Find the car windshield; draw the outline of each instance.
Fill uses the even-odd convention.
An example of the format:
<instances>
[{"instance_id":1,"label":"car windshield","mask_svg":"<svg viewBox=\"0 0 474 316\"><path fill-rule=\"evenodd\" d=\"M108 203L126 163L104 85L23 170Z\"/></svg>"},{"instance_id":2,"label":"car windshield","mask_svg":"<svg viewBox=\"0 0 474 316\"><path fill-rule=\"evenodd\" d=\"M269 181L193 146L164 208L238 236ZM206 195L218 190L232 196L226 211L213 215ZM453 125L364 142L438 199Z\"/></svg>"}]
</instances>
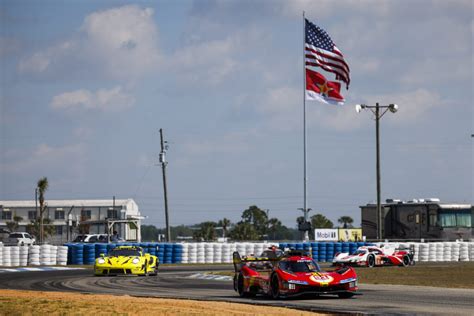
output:
<instances>
[{"instance_id":1,"label":"car windshield","mask_svg":"<svg viewBox=\"0 0 474 316\"><path fill-rule=\"evenodd\" d=\"M79 235L72 241L75 242L82 242L84 240L85 236L83 235Z\"/></svg>"},{"instance_id":2,"label":"car windshield","mask_svg":"<svg viewBox=\"0 0 474 316\"><path fill-rule=\"evenodd\" d=\"M113 249L109 254L109 256L113 257L124 256L140 256L140 251L136 249Z\"/></svg>"},{"instance_id":3,"label":"car windshield","mask_svg":"<svg viewBox=\"0 0 474 316\"><path fill-rule=\"evenodd\" d=\"M357 250L352 254L355 255L364 254L368 251L364 250Z\"/></svg>"},{"instance_id":4,"label":"car windshield","mask_svg":"<svg viewBox=\"0 0 474 316\"><path fill-rule=\"evenodd\" d=\"M300 260L296 261L284 261L280 262L280 268L283 270L291 272L304 272L302 273L311 272L317 272L321 271L317 263L313 260Z\"/></svg>"}]
</instances>

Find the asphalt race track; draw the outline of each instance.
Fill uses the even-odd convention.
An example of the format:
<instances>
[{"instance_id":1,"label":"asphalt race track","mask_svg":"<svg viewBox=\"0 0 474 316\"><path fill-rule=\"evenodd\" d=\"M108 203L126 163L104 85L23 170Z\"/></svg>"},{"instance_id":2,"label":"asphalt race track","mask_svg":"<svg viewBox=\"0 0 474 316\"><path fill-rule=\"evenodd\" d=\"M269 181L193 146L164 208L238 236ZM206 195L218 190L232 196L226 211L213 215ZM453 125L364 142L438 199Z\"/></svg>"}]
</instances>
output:
<instances>
[{"instance_id":1,"label":"asphalt race track","mask_svg":"<svg viewBox=\"0 0 474 316\"><path fill-rule=\"evenodd\" d=\"M218 266L176 266L160 267L159 275L155 277L94 277L91 269L77 270L29 272L8 272L0 273L0 288L45 291L61 291L91 293L104 293L122 295L196 299L201 300L228 301L255 304L263 304L275 306L283 306L313 311L379 314L418 314L471 315L474 308L474 290L408 286L375 285L361 284L360 289L362 295L349 299L340 299L335 296L323 296L316 298L303 298L279 300L274 300L264 297L258 297L254 299L242 299L234 292L231 281L194 279L188 277L198 272L224 270L233 269L228 264Z\"/></svg>"}]
</instances>

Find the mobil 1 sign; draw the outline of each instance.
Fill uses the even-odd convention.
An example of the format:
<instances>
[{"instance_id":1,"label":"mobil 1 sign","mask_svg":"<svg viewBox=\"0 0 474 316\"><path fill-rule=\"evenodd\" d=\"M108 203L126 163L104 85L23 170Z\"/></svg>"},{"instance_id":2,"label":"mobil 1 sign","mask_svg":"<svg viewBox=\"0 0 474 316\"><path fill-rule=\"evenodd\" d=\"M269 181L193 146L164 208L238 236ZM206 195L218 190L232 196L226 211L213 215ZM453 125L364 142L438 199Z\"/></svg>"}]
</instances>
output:
<instances>
[{"instance_id":1,"label":"mobil 1 sign","mask_svg":"<svg viewBox=\"0 0 474 316\"><path fill-rule=\"evenodd\" d=\"M315 240L318 241L338 241L338 230L336 229L315 229L314 232Z\"/></svg>"}]
</instances>

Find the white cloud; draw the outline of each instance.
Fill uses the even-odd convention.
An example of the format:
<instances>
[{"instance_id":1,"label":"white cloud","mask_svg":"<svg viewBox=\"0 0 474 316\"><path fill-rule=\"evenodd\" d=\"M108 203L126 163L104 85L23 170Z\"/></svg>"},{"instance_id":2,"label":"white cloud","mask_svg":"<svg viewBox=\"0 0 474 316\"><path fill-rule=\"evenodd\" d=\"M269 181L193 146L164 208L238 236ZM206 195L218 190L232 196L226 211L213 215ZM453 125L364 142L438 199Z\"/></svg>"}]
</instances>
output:
<instances>
[{"instance_id":1,"label":"white cloud","mask_svg":"<svg viewBox=\"0 0 474 316\"><path fill-rule=\"evenodd\" d=\"M236 68L236 61L232 56L238 48L235 38L228 38L223 40L215 40L188 45L177 51L171 58L171 62L170 67L177 70L177 76L187 81L215 84L220 82Z\"/></svg>"},{"instance_id":2,"label":"white cloud","mask_svg":"<svg viewBox=\"0 0 474 316\"><path fill-rule=\"evenodd\" d=\"M105 68L111 75L123 78L139 76L150 71L157 66L159 59L159 53L157 44L158 38L158 34L157 29L152 17L154 12L152 8L147 8L143 9L135 5L130 5L93 13L86 17L81 29L85 34L86 51L94 58L104 63Z\"/></svg>"},{"instance_id":3,"label":"white cloud","mask_svg":"<svg viewBox=\"0 0 474 316\"><path fill-rule=\"evenodd\" d=\"M104 111L113 110L118 110L132 106L135 102L135 99L130 95L122 91L122 87L118 86L110 90L100 89L94 93L84 89L77 90L60 94L54 97L53 98L50 105L53 109L96 109Z\"/></svg>"},{"instance_id":4,"label":"white cloud","mask_svg":"<svg viewBox=\"0 0 474 316\"><path fill-rule=\"evenodd\" d=\"M68 71L68 76L75 76L74 72L81 74L85 67L91 71L87 75L104 76L119 79L134 80L146 74L154 71L158 65L160 58L160 53L158 47L158 32L152 17L154 9L148 8L141 8L135 4L93 13L87 16L79 30L68 39L58 44L34 53L30 56L22 59L18 66L19 72L35 74L52 74L58 76L65 75L64 71Z\"/></svg>"},{"instance_id":5,"label":"white cloud","mask_svg":"<svg viewBox=\"0 0 474 316\"><path fill-rule=\"evenodd\" d=\"M54 147L43 143L31 149L23 150L12 150L6 153L4 162L1 165L3 172L13 174L22 174L35 173L39 170L45 173L51 173L54 171L59 171L65 174L71 175L73 173L78 177L83 166L82 162L86 156L84 144L76 144Z\"/></svg>"}]
</instances>

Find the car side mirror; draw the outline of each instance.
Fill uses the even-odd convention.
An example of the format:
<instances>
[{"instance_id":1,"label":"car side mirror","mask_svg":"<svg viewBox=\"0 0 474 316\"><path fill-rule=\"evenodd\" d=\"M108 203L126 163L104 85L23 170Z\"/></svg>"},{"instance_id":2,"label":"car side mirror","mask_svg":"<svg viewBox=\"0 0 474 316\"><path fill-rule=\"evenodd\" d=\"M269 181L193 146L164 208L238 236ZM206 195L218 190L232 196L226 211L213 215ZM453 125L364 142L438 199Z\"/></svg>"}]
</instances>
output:
<instances>
[{"instance_id":1,"label":"car side mirror","mask_svg":"<svg viewBox=\"0 0 474 316\"><path fill-rule=\"evenodd\" d=\"M105 254L101 253L100 256L101 258L105 257Z\"/></svg>"}]
</instances>

